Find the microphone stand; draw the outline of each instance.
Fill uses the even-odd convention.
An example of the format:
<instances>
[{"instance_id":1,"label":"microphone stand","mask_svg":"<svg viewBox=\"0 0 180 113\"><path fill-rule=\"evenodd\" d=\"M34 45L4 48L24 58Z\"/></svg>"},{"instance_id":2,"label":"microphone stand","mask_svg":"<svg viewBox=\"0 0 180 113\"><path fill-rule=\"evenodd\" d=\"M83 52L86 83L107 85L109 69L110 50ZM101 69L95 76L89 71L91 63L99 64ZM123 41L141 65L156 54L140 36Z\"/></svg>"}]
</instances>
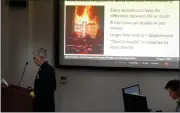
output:
<instances>
[{"instance_id":1,"label":"microphone stand","mask_svg":"<svg viewBox=\"0 0 180 113\"><path fill-rule=\"evenodd\" d=\"M28 62L26 62L24 70L21 76L21 78L18 86L20 87L22 79L24 75L24 73L28 64Z\"/></svg>"}]
</instances>

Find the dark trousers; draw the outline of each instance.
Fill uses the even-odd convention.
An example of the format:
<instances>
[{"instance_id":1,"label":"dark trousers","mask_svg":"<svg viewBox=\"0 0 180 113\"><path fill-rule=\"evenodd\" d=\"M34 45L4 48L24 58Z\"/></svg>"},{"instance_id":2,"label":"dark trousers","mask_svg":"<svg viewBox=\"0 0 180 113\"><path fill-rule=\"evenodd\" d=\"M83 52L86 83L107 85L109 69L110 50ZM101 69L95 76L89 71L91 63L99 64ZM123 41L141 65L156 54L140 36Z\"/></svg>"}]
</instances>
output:
<instances>
[{"instance_id":1,"label":"dark trousers","mask_svg":"<svg viewBox=\"0 0 180 113\"><path fill-rule=\"evenodd\" d=\"M34 99L33 102L33 112L55 112L55 106L54 102L50 101L40 101L36 99Z\"/></svg>"}]
</instances>

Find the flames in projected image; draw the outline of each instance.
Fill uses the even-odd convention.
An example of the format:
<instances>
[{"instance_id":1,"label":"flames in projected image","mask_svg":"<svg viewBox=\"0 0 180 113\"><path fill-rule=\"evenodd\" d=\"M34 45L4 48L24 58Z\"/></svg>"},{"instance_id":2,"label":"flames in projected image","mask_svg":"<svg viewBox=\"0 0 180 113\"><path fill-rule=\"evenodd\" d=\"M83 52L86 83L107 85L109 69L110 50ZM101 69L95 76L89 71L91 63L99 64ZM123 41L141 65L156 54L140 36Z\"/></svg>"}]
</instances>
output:
<instances>
[{"instance_id":1,"label":"flames in projected image","mask_svg":"<svg viewBox=\"0 0 180 113\"><path fill-rule=\"evenodd\" d=\"M95 38L97 34L97 32L99 28L98 22L98 18L97 16L93 16L92 11L92 6L85 6L84 9L79 11L78 8L80 7L76 6L75 9L74 24L74 32L76 32L80 38L81 35L83 37L87 35L90 35L91 38Z\"/></svg>"},{"instance_id":2,"label":"flames in projected image","mask_svg":"<svg viewBox=\"0 0 180 113\"><path fill-rule=\"evenodd\" d=\"M100 27L99 18L96 9L97 6L75 6L74 11L73 9L74 13L72 23L72 34L70 37L66 37L66 54L103 54L103 50L104 37L103 32L100 31ZM102 19L104 19L103 17ZM103 29L102 27L101 29Z\"/></svg>"}]
</instances>

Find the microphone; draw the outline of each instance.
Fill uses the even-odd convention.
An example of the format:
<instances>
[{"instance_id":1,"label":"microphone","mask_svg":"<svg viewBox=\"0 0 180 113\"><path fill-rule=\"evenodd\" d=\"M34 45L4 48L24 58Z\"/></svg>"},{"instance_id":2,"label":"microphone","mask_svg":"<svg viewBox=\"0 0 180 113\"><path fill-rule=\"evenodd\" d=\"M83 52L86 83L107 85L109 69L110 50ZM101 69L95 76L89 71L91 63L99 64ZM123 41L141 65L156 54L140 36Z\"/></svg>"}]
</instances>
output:
<instances>
[{"instance_id":1,"label":"microphone","mask_svg":"<svg viewBox=\"0 0 180 113\"><path fill-rule=\"evenodd\" d=\"M21 78L19 82L19 85L18 86L20 87L22 79L24 75L24 73L28 64L28 62L26 62L24 70L21 76Z\"/></svg>"}]
</instances>

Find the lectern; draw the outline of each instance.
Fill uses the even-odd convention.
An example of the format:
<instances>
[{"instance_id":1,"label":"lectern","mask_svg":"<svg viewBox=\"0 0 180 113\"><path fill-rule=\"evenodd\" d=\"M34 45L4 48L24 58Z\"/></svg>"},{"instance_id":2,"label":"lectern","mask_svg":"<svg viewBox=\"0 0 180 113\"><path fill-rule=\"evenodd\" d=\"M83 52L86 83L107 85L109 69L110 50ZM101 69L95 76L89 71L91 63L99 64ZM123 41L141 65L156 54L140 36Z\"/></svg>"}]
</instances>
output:
<instances>
[{"instance_id":1,"label":"lectern","mask_svg":"<svg viewBox=\"0 0 180 113\"><path fill-rule=\"evenodd\" d=\"M32 112L33 110L33 99L29 94L27 91L27 89L25 88L14 85L9 85L8 87L2 86L1 87L1 111L4 112Z\"/></svg>"}]
</instances>

